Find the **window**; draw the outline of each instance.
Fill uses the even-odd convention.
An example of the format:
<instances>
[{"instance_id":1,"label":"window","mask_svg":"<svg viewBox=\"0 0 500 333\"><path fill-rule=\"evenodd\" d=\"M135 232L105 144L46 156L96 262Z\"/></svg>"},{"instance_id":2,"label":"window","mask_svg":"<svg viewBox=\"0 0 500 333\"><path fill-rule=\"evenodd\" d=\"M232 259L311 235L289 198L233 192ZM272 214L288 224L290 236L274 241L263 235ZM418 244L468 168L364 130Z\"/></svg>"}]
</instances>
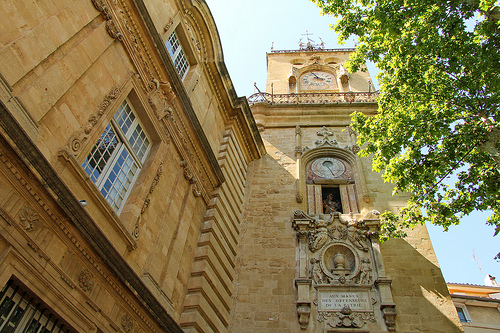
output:
<instances>
[{"instance_id":1,"label":"window","mask_svg":"<svg viewBox=\"0 0 500 333\"><path fill-rule=\"evenodd\" d=\"M5 333L47 333L51 332L58 333L65 333L76 332L66 324L50 309L46 306L35 296L23 287L11 280L3 289L0 295L0 332Z\"/></svg>"},{"instance_id":2,"label":"window","mask_svg":"<svg viewBox=\"0 0 500 333\"><path fill-rule=\"evenodd\" d=\"M471 322L468 312L465 306L465 305L460 304L460 305L455 304L456 309L461 323L467 323Z\"/></svg>"},{"instance_id":3,"label":"window","mask_svg":"<svg viewBox=\"0 0 500 333\"><path fill-rule=\"evenodd\" d=\"M165 43L168 51L174 63L174 65L182 81L189 70L189 64L175 32L168 38L167 43Z\"/></svg>"},{"instance_id":4,"label":"window","mask_svg":"<svg viewBox=\"0 0 500 333\"><path fill-rule=\"evenodd\" d=\"M149 152L151 144L143 128L130 103L127 98L121 105L109 124L108 124L82 165L83 168L115 211L119 212L123 205L138 175Z\"/></svg>"}]
</instances>

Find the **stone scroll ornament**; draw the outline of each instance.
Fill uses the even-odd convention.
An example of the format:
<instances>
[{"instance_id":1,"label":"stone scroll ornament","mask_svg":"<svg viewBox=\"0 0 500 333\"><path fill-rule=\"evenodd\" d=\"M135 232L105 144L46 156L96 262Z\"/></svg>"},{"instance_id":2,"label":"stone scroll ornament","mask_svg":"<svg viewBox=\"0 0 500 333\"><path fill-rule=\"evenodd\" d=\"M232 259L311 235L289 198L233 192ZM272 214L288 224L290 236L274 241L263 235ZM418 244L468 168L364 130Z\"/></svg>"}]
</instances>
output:
<instances>
[{"instance_id":1,"label":"stone scroll ornament","mask_svg":"<svg viewBox=\"0 0 500 333\"><path fill-rule=\"evenodd\" d=\"M88 117L87 122L83 127L83 131L81 130L71 137L68 144L69 151L75 156L80 152L83 145L96 125L112 103L116 100L121 92L121 89L117 87L113 87L105 97L100 104L96 112L92 114Z\"/></svg>"},{"instance_id":2,"label":"stone scroll ornament","mask_svg":"<svg viewBox=\"0 0 500 333\"><path fill-rule=\"evenodd\" d=\"M372 329L384 325L390 331L395 330L395 307L390 289L391 280L386 278L378 243L379 212L373 211L366 214L341 214L337 212L330 214L309 215L298 209L292 217L292 225L298 238L298 275L295 281L297 289L297 314L301 329L308 329L311 314L317 313L315 324L324 329ZM337 300L343 300L347 303L338 303ZM312 307L316 306L316 313Z\"/></svg>"}]
</instances>

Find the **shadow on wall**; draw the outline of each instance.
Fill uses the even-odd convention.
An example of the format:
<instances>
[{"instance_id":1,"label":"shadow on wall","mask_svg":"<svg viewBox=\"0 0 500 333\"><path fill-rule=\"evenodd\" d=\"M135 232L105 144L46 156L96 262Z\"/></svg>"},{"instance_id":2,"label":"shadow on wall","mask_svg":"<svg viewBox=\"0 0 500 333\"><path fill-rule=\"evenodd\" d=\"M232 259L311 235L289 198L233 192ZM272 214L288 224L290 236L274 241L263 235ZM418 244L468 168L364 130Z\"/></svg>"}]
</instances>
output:
<instances>
[{"instance_id":1,"label":"shadow on wall","mask_svg":"<svg viewBox=\"0 0 500 333\"><path fill-rule=\"evenodd\" d=\"M387 277L392 278L392 287L394 301L397 305L396 330L403 332L418 331L441 332L446 333L463 332L454 306L442 274L440 268L426 258L404 239L391 239L380 246L385 265ZM427 246L431 248L430 239Z\"/></svg>"}]
</instances>

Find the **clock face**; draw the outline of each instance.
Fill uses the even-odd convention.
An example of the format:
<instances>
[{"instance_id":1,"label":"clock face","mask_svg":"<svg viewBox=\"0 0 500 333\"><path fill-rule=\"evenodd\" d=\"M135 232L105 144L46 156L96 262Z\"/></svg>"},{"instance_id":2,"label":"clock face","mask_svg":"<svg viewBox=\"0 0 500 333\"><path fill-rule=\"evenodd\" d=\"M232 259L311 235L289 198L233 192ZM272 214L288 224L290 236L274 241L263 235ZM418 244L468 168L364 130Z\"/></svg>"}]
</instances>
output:
<instances>
[{"instance_id":1,"label":"clock face","mask_svg":"<svg viewBox=\"0 0 500 333\"><path fill-rule=\"evenodd\" d=\"M304 74L300 77L300 88L303 90L325 90L336 89L337 87L336 81L334 76L330 73L321 71L312 71Z\"/></svg>"},{"instance_id":2,"label":"clock face","mask_svg":"<svg viewBox=\"0 0 500 333\"><path fill-rule=\"evenodd\" d=\"M313 161L311 165L311 171L322 178L327 179L339 178L347 170L343 162L336 158L326 157L322 157L324 158L319 158Z\"/></svg>"}]
</instances>

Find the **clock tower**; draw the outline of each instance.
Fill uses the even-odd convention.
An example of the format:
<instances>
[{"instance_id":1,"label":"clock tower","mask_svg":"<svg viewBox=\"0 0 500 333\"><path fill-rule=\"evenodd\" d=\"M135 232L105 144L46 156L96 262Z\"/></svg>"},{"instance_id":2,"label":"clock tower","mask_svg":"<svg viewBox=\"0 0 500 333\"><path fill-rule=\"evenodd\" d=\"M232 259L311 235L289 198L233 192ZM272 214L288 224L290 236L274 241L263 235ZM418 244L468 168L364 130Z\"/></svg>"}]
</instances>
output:
<instances>
[{"instance_id":1,"label":"clock tower","mask_svg":"<svg viewBox=\"0 0 500 333\"><path fill-rule=\"evenodd\" d=\"M396 211L406 204L406 195L392 196L392 185L383 182L380 174L372 172L371 160L357 155L356 133L350 128L351 114L356 111L373 116L377 111L377 92L373 91L369 74L365 67L357 73L349 73L344 66L353 49L327 49L309 42L296 50L274 50L266 55L268 73L266 90L247 98L268 153L264 157L249 164L245 200L242 213L242 240L237 246L238 257L234 281L233 308L229 327L231 332L255 332L256 328L277 332L309 332L314 333L355 332L368 333L394 331L460 332L458 319L424 225L409 231L406 239L390 240L382 244L379 240L380 213L387 210Z\"/></svg>"}]
</instances>

